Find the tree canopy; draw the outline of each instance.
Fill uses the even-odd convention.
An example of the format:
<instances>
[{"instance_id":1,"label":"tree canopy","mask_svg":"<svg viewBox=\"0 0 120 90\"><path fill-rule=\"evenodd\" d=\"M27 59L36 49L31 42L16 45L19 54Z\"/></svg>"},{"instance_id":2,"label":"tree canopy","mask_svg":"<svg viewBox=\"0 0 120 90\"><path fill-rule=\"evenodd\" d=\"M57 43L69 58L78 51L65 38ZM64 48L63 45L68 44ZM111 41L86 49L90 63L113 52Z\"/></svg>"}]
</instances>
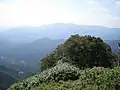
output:
<instances>
[{"instance_id":1,"label":"tree canopy","mask_svg":"<svg viewBox=\"0 0 120 90\"><path fill-rule=\"evenodd\" d=\"M66 62L76 66L80 68L81 69L87 68L91 68L95 66L98 67L98 66L103 67L110 67L110 69L113 65L114 59L115 58L113 54L112 53L110 46L105 43L104 42L101 38L97 37L93 37L88 35L86 36L72 35L71 37L64 42L64 44L59 45L57 49L52 53L41 60L41 71L44 71L42 70L48 69L54 66L58 63L58 61Z\"/></svg>"}]
</instances>

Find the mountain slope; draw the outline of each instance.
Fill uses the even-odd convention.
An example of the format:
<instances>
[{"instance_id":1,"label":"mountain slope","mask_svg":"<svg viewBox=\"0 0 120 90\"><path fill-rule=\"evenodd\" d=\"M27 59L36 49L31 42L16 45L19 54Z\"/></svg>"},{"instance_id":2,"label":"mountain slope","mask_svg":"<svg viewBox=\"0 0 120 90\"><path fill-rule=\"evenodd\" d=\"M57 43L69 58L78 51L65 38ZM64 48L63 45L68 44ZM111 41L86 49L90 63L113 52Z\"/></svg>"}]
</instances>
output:
<instances>
[{"instance_id":1,"label":"mountain slope","mask_svg":"<svg viewBox=\"0 0 120 90\"><path fill-rule=\"evenodd\" d=\"M120 40L105 40L106 43L109 44L114 52L120 52L120 50L118 48L118 43L120 43Z\"/></svg>"},{"instance_id":2,"label":"mountain slope","mask_svg":"<svg viewBox=\"0 0 120 90\"><path fill-rule=\"evenodd\" d=\"M19 77L19 73L18 72L11 69L9 69L2 65L0 65L0 90L5 90L12 84L16 81L17 81Z\"/></svg>"},{"instance_id":3,"label":"mountain slope","mask_svg":"<svg viewBox=\"0 0 120 90\"><path fill-rule=\"evenodd\" d=\"M30 43L25 44L20 46L13 49L12 48L12 52L9 53L9 56L18 60L38 60L43 57L47 54L48 54L54 50L57 46L58 45L64 42L64 40L62 39L57 40L53 40L48 38L43 38L36 40Z\"/></svg>"},{"instance_id":4,"label":"mountain slope","mask_svg":"<svg viewBox=\"0 0 120 90\"><path fill-rule=\"evenodd\" d=\"M36 40L30 43L25 44L18 46L17 46L13 48L5 49L9 47L6 47L4 44L4 48L2 48L4 52L4 55L2 51L0 51L1 52L0 57L0 66L1 64L6 66L7 68L11 68L20 72L23 72L23 76L20 77L23 78L31 74L32 73L37 72L39 68L39 60L51 52L60 44L64 42L65 41L61 39L59 40L54 40L47 38L43 38ZM28 62L29 60L29 64ZM34 60L34 64L33 62Z\"/></svg>"}]
</instances>

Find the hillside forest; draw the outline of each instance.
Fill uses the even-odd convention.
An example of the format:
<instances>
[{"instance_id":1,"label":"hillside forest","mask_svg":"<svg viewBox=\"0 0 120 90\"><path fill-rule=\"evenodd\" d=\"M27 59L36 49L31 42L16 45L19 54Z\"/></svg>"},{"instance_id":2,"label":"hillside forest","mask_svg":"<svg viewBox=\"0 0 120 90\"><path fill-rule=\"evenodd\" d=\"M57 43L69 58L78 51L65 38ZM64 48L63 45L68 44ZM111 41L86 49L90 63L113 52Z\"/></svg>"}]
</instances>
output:
<instances>
[{"instance_id":1,"label":"hillside forest","mask_svg":"<svg viewBox=\"0 0 120 90\"><path fill-rule=\"evenodd\" d=\"M61 44L52 52L48 55L44 57L44 58L40 60L40 72L29 77L21 81L19 81L8 88L7 90L120 90L120 53L116 53L112 51L110 45L106 44L100 37L96 37L88 35L84 36L81 36L77 34L78 35L73 35L69 38L62 44Z\"/></svg>"}]
</instances>

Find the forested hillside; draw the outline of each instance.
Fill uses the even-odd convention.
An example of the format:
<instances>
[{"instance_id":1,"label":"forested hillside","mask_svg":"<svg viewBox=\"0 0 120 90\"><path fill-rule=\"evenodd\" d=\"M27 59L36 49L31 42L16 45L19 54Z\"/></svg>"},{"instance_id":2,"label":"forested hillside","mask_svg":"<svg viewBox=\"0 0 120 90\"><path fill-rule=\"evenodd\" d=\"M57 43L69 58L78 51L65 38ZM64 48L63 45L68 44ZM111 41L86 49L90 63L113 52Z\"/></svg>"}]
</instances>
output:
<instances>
[{"instance_id":1,"label":"forested hillside","mask_svg":"<svg viewBox=\"0 0 120 90\"><path fill-rule=\"evenodd\" d=\"M8 90L74 90L120 90L120 66L119 68L120 62L120 57L119 53L113 53L110 46L104 42L101 38L97 37L86 36L72 35L71 37L64 42L64 44L59 45L52 53L43 58L40 62L40 70L41 72L25 79L25 80L19 82L12 85Z\"/></svg>"}]
</instances>

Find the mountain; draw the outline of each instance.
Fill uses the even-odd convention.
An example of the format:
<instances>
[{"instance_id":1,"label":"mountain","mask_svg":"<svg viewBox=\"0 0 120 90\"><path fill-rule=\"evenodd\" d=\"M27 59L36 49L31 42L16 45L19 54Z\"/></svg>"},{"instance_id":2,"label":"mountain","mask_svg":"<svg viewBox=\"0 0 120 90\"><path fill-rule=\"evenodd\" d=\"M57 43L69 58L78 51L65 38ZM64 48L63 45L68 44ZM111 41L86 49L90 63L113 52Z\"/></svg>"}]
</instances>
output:
<instances>
[{"instance_id":1,"label":"mountain","mask_svg":"<svg viewBox=\"0 0 120 90\"><path fill-rule=\"evenodd\" d=\"M106 43L109 44L114 52L120 52L120 49L118 49L118 43L120 43L120 39L118 40L105 40Z\"/></svg>"},{"instance_id":2,"label":"mountain","mask_svg":"<svg viewBox=\"0 0 120 90\"><path fill-rule=\"evenodd\" d=\"M8 53L9 57L19 60L38 60L42 57L43 57L47 54L48 54L52 51L60 44L64 42L64 40L62 39L57 40L53 40L48 38L43 38L36 40L30 43L25 44L20 46L13 49L12 48L12 52Z\"/></svg>"},{"instance_id":3,"label":"mountain","mask_svg":"<svg viewBox=\"0 0 120 90\"><path fill-rule=\"evenodd\" d=\"M8 30L2 31L0 33L0 55L2 55L2 56L7 53L5 52L11 51L11 48L13 51L13 48L17 48L25 45L25 46L31 43L36 43L35 41L45 37L47 38L59 40L57 39L65 39L69 37L69 36L73 34L88 35L100 37L105 40L119 40L120 36L120 28L109 28L101 26L93 26L83 25L79 25L68 23L70 24L58 23L57 23L55 24L44 25L40 27L24 27L12 28Z\"/></svg>"},{"instance_id":4,"label":"mountain","mask_svg":"<svg viewBox=\"0 0 120 90\"><path fill-rule=\"evenodd\" d=\"M8 30L4 31L1 31L0 34L0 38L2 38L2 39L10 41L11 43L18 44L32 42L35 40L45 37L53 39L63 39L68 38L71 34L75 34L86 35L98 36L106 40L113 40L113 39L115 40L120 38L120 28L109 28L101 26L92 26L82 25L84 26L80 25L72 24L56 23L58 24L52 24L46 25L39 27L26 27L12 28Z\"/></svg>"},{"instance_id":5,"label":"mountain","mask_svg":"<svg viewBox=\"0 0 120 90\"><path fill-rule=\"evenodd\" d=\"M19 77L19 73L17 71L10 69L9 69L2 65L0 65L0 90L5 90L12 84L16 81L17 81Z\"/></svg>"},{"instance_id":6,"label":"mountain","mask_svg":"<svg viewBox=\"0 0 120 90\"><path fill-rule=\"evenodd\" d=\"M62 39L57 40L53 40L48 38L42 38L37 40L36 40L30 43L20 45L16 45L16 47L10 47L8 43L7 45L8 41L5 45L5 42L2 48L1 49L3 50L0 50L0 65L4 65L8 68L11 68L18 71L23 73L24 74L20 77L18 77L22 79L24 78L39 70L39 60L43 58L45 56L50 53L59 45L65 41ZM3 52L4 50L4 54ZM34 60L34 64L33 62Z\"/></svg>"}]
</instances>

